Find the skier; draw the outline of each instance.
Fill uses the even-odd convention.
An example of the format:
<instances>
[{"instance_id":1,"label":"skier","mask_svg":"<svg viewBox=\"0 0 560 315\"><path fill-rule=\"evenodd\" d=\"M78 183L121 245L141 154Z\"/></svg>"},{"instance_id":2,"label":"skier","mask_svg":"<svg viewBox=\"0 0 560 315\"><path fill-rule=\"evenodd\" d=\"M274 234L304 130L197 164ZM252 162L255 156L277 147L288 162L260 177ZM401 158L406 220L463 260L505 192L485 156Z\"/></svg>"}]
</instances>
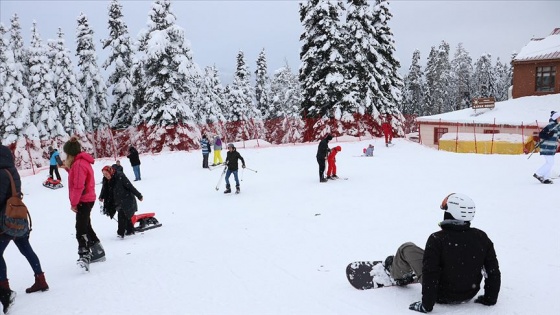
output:
<instances>
[{"instance_id":1,"label":"skier","mask_svg":"<svg viewBox=\"0 0 560 315\"><path fill-rule=\"evenodd\" d=\"M234 174L234 178L236 183L236 193L240 193L240 185L238 177L238 160L241 160L242 164L242 168L246 168L244 158L240 154L236 149L233 143L229 143L227 146L228 152L227 152L225 164L227 168L225 179L226 183L226 189L223 193L231 193L231 187L229 182L229 178L232 173Z\"/></svg>"},{"instance_id":2,"label":"skier","mask_svg":"<svg viewBox=\"0 0 560 315\"><path fill-rule=\"evenodd\" d=\"M131 219L135 212L137 212L137 205L135 197L139 199L137 200L143 201L143 196L131 183L124 173L116 171L114 167L110 166L104 166L102 172L104 177L102 190L100 194L99 200L105 202L104 209L107 208L106 213L112 218L117 211L118 213L118 225L117 234L122 240L127 235L133 235L135 234L133 225Z\"/></svg>"},{"instance_id":3,"label":"skier","mask_svg":"<svg viewBox=\"0 0 560 315\"><path fill-rule=\"evenodd\" d=\"M139 158L139 154L137 150L132 146L130 146L129 149L127 157L129 159L134 172L135 178L134 182L135 181L140 181L141 179L141 174L140 167L141 163Z\"/></svg>"},{"instance_id":4,"label":"skier","mask_svg":"<svg viewBox=\"0 0 560 315\"><path fill-rule=\"evenodd\" d=\"M3 312L7 313L16 296L16 292L11 290L7 276L7 267L3 255L6 248L12 239L19 250L25 257L29 263L35 275L35 283L30 287L26 289L26 293L30 293L40 291L47 291L49 288L44 276L39 259L30 244L29 239L29 232L26 236L14 238L3 233L0 236L0 301L3 306ZM12 152L5 146L0 144L0 216L6 209L6 204L8 199L12 196L11 185L11 181L5 170L9 171L14 181L16 191L21 192L21 182L19 174L15 167Z\"/></svg>"},{"instance_id":5,"label":"skier","mask_svg":"<svg viewBox=\"0 0 560 315\"><path fill-rule=\"evenodd\" d=\"M67 157L62 167L68 171L68 177L69 197L72 211L76 214L76 237L78 244L78 252L79 256L78 263L88 271L91 259L91 248L100 246L100 241L92 227L90 215L96 199L94 172L92 166L94 159L90 154L82 151L81 145L76 137L72 136L63 146L63 150Z\"/></svg>"},{"instance_id":6,"label":"skier","mask_svg":"<svg viewBox=\"0 0 560 315\"><path fill-rule=\"evenodd\" d=\"M63 163L62 162L60 158L59 153L59 152L51 146L49 146L48 149L50 156L50 160L49 177L54 179L53 175L53 171L58 181L62 180L58 170L58 165Z\"/></svg>"},{"instance_id":7,"label":"skier","mask_svg":"<svg viewBox=\"0 0 560 315\"><path fill-rule=\"evenodd\" d=\"M384 135L386 147L388 147L390 143L391 145L392 143L392 129L389 118L387 118L382 124L382 130Z\"/></svg>"},{"instance_id":8,"label":"skier","mask_svg":"<svg viewBox=\"0 0 560 315\"><path fill-rule=\"evenodd\" d=\"M338 179L338 177L336 174L337 170L336 165L336 154L341 151L341 146L337 146L332 149L328 155L327 161L328 159L327 179Z\"/></svg>"},{"instance_id":9,"label":"skier","mask_svg":"<svg viewBox=\"0 0 560 315\"><path fill-rule=\"evenodd\" d=\"M366 156L373 156L374 146L372 144L368 144L370 145L366 148L365 153Z\"/></svg>"},{"instance_id":10,"label":"skier","mask_svg":"<svg viewBox=\"0 0 560 315\"><path fill-rule=\"evenodd\" d=\"M319 142L316 158L319 165L319 168L320 182L327 182L327 178L324 178L325 164L329 150L328 143L333 138L332 135L328 134L324 139Z\"/></svg>"},{"instance_id":11,"label":"skier","mask_svg":"<svg viewBox=\"0 0 560 315\"><path fill-rule=\"evenodd\" d=\"M200 141L200 146L202 151L203 159L202 167L204 168L208 168L208 162L209 154L211 151L210 144L208 140L206 135L203 135L201 140Z\"/></svg>"},{"instance_id":12,"label":"skier","mask_svg":"<svg viewBox=\"0 0 560 315\"><path fill-rule=\"evenodd\" d=\"M552 121L544 128L543 128L539 134L539 136L542 140L540 147L540 155L544 157L545 163L532 175L537 179L544 184L552 184L553 182L550 178L549 174L552 169L554 165L554 159L556 152L558 148L558 142L560 130L560 112L555 112L550 118Z\"/></svg>"},{"instance_id":13,"label":"skier","mask_svg":"<svg viewBox=\"0 0 560 315\"><path fill-rule=\"evenodd\" d=\"M222 156L221 158L222 143L221 139L219 135L216 135L214 138L214 155L212 167L213 166L219 165L223 163Z\"/></svg>"},{"instance_id":14,"label":"skier","mask_svg":"<svg viewBox=\"0 0 560 315\"><path fill-rule=\"evenodd\" d=\"M425 251L414 244L409 242L401 245L394 256L387 257L384 264L387 271L395 281L397 285L406 285L413 282L422 282L422 300L411 304L408 309L424 313L431 312L435 303L446 304L456 304L463 303L473 298L480 289L483 273L485 277L484 294L477 297L474 302L489 306L496 304L501 284L501 275L493 243L482 230L470 227L470 222L474 217L476 208L473 200L464 194L452 193L443 200L440 207L444 211L444 219L440 224L441 230L430 235L426 243Z\"/></svg>"}]
</instances>

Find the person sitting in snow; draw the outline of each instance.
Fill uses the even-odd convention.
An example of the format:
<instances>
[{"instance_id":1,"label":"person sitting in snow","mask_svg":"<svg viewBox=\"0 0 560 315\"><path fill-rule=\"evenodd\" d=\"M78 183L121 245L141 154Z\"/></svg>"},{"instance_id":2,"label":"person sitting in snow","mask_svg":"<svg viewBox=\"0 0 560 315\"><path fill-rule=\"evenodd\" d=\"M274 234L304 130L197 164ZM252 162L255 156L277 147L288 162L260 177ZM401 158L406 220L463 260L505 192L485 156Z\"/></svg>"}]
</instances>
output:
<instances>
[{"instance_id":1,"label":"person sitting in snow","mask_svg":"<svg viewBox=\"0 0 560 315\"><path fill-rule=\"evenodd\" d=\"M373 156L374 146L372 144L368 144L370 145L365 149L365 156Z\"/></svg>"},{"instance_id":2,"label":"person sitting in snow","mask_svg":"<svg viewBox=\"0 0 560 315\"><path fill-rule=\"evenodd\" d=\"M396 284L401 286L416 282L422 282L422 300L411 304L408 309L424 313L432 312L435 303L446 304L458 304L467 302L475 296L480 289L481 279L485 276L484 294L477 297L474 302L489 306L496 304L501 284L501 274L493 243L483 231L469 226L475 215L476 208L472 199L463 194L453 193L444 198L440 207L444 212L444 220L439 223L441 230L430 235L426 243L425 250L410 242L405 243L399 247L395 255L387 257L384 263L386 270L394 280Z\"/></svg>"},{"instance_id":3,"label":"person sitting in snow","mask_svg":"<svg viewBox=\"0 0 560 315\"><path fill-rule=\"evenodd\" d=\"M337 170L336 165L336 154L341 151L341 146L337 146L332 149L331 149L327 159L328 163L327 175L327 179L338 179L338 177L336 174Z\"/></svg>"}]
</instances>

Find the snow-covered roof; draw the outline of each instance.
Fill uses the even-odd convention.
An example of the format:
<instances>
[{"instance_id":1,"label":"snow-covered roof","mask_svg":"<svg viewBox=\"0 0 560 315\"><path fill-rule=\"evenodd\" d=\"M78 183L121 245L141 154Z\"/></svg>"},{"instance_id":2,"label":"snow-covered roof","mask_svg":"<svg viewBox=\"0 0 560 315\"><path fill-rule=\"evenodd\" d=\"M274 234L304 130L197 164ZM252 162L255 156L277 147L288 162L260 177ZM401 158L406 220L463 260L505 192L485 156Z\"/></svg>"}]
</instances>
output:
<instances>
[{"instance_id":1,"label":"snow-covered roof","mask_svg":"<svg viewBox=\"0 0 560 315\"><path fill-rule=\"evenodd\" d=\"M505 133L491 134L475 134L471 132L469 133L459 133L449 132L444 134L443 134L439 140L455 140L457 139L463 141L478 141L476 142L485 141L501 142L514 143L523 143L527 140L528 136L522 136L519 134L509 134Z\"/></svg>"},{"instance_id":2,"label":"snow-covered roof","mask_svg":"<svg viewBox=\"0 0 560 315\"><path fill-rule=\"evenodd\" d=\"M544 60L556 59L560 59L560 28L555 28L550 35L544 38L536 38L532 39L527 45L523 47L519 53L514 59L514 61Z\"/></svg>"},{"instance_id":3,"label":"snow-covered roof","mask_svg":"<svg viewBox=\"0 0 560 315\"><path fill-rule=\"evenodd\" d=\"M417 122L452 122L486 124L493 124L500 125L505 124L510 125L527 126L529 125L542 127L547 124L551 111L555 111L560 112L560 94L551 94L551 95L523 97L495 103L495 109L479 109L475 110L471 108L430 116L417 117Z\"/></svg>"}]
</instances>

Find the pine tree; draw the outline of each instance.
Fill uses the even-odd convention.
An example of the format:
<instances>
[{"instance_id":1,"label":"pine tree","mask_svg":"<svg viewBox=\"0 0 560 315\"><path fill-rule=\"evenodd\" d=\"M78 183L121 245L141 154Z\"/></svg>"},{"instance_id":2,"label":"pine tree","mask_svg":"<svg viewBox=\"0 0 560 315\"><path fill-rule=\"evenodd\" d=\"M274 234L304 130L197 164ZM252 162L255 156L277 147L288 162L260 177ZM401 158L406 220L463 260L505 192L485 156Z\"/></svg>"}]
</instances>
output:
<instances>
[{"instance_id":1,"label":"pine tree","mask_svg":"<svg viewBox=\"0 0 560 315\"><path fill-rule=\"evenodd\" d=\"M222 112L222 109L225 105L224 89L221 83L218 71L216 66L209 66L205 68L205 72L200 90L200 96L197 114L197 120L199 123L208 125L209 132L216 134L222 134L221 125L219 124L226 120Z\"/></svg>"},{"instance_id":2,"label":"pine tree","mask_svg":"<svg viewBox=\"0 0 560 315\"><path fill-rule=\"evenodd\" d=\"M405 86L402 104L400 110L403 115L414 115L418 116L423 115L424 93L424 89L425 89L423 80L424 76L420 63L420 51L416 49L413 54L411 65L409 68L409 72L405 79Z\"/></svg>"},{"instance_id":3,"label":"pine tree","mask_svg":"<svg viewBox=\"0 0 560 315\"><path fill-rule=\"evenodd\" d=\"M58 34L58 38L49 43L51 59L52 59L52 67L54 74L54 84L56 99L61 120L66 133L79 136L83 148L91 148L91 145L86 137L86 123L89 119L86 115L84 108L84 101L75 75L70 57L70 52L65 45L64 34L59 27Z\"/></svg>"},{"instance_id":4,"label":"pine tree","mask_svg":"<svg viewBox=\"0 0 560 315\"><path fill-rule=\"evenodd\" d=\"M453 110L463 109L469 107L471 103L471 96L470 94L472 82L473 69L472 64L472 59L461 43L459 43L455 53L454 58L451 62L452 84L453 90L451 91L454 104Z\"/></svg>"},{"instance_id":5,"label":"pine tree","mask_svg":"<svg viewBox=\"0 0 560 315\"><path fill-rule=\"evenodd\" d=\"M197 86L200 75L198 68L193 62L191 50L185 36L185 30L176 24L176 17L171 10L169 0L157 0L153 4L149 13L148 28L139 38L139 49L142 54L141 64L143 73L142 87L145 91L144 101L133 121L145 123L153 128L145 137L154 141L153 150L160 150L162 145L168 145L170 149L184 149L193 148L197 146L193 140L199 132L194 122L195 118L192 109L188 106L197 92ZM161 127L176 126L172 134L168 133Z\"/></svg>"},{"instance_id":6,"label":"pine tree","mask_svg":"<svg viewBox=\"0 0 560 315\"><path fill-rule=\"evenodd\" d=\"M257 60L257 68L255 72L256 81L255 88L256 107L260 113L261 117L266 120L269 115L268 111L270 104L270 80L268 76L268 70L265 51L264 48L260 53Z\"/></svg>"},{"instance_id":7,"label":"pine tree","mask_svg":"<svg viewBox=\"0 0 560 315\"><path fill-rule=\"evenodd\" d=\"M132 123L132 118L138 109L133 106L135 91L132 81L133 55L134 56L133 45L129 35L128 29L123 19L122 6L118 0L112 0L108 8L109 12L108 28L110 33L109 38L102 40L103 49L109 49L109 56L102 66L106 71L109 67L114 66L112 72L109 76L108 83L113 98L109 105L110 109L111 127L121 129L129 127Z\"/></svg>"},{"instance_id":8,"label":"pine tree","mask_svg":"<svg viewBox=\"0 0 560 315\"><path fill-rule=\"evenodd\" d=\"M437 51L433 46L428 59L426 70L427 104L431 104L426 114L431 115L451 111L449 92L450 73L449 50L449 45L444 41L442 41Z\"/></svg>"},{"instance_id":9,"label":"pine tree","mask_svg":"<svg viewBox=\"0 0 560 315\"><path fill-rule=\"evenodd\" d=\"M492 58L489 53L485 53L478 59L475 65L474 77L473 78L475 92L474 97L491 97L495 96L496 92L496 77L495 70L492 65Z\"/></svg>"},{"instance_id":10,"label":"pine tree","mask_svg":"<svg viewBox=\"0 0 560 315\"><path fill-rule=\"evenodd\" d=\"M27 88L28 84L29 71L28 56L28 51L24 48L24 44L21 32L21 27L18 14L14 14L10 20L11 24L10 29L10 37L8 47L13 51L15 63L16 62L22 65L22 75L23 83Z\"/></svg>"},{"instance_id":11,"label":"pine tree","mask_svg":"<svg viewBox=\"0 0 560 315\"><path fill-rule=\"evenodd\" d=\"M504 101L508 99L508 95L509 89L512 84L512 70L508 63L501 63L500 59L497 57L495 69L496 77L496 88L495 97L496 101Z\"/></svg>"},{"instance_id":12,"label":"pine tree","mask_svg":"<svg viewBox=\"0 0 560 315\"><path fill-rule=\"evenodd\" d=\"M30 46L28 50L28 62L30 67L29 86L29 93L32 104L32 111L31 119L38 129L38 136L43 141L47 141L55 139L58 140L51 143L58 147L68 135L66 133L60 121L60 116L56 102L55 91L53 83L53 73L49 59L47 47L43 44L38 31L36 22L34 20L32 30L32 34Z\"/></svg>"},{"instance_id":13,"label":"pine tree","mask_svg":"<svg viewBox=\"0 0 560 315\"><path fill-rule=\"evenodd\" d=\"M103 129L107 128L110 117L109 108L107 104L107 89L104 81L99 71L93 38L93 32L89 25L89 21L82 12L77 19L78 25L76 34L77 40L76 56L78 56L78 65L80 70L77 77L83 98L85 111L88 118L86 125L87 131L98 133Z\"/></svg>"},{"instance_id":14,"label":"pine tree","mask_svg":"<svg viewBox=\"0 0 560 315\"><path fill-rule=\"evenodd\" d=\"M7 110L3 97L8 69L8 53L7 49L8 45L7 41L5 39L5 35L7 31L4 25L0 22L0 140L4 139L7 135L4 129L5 124L5 120L4 111Z\"/></svg>"}]
</instances>

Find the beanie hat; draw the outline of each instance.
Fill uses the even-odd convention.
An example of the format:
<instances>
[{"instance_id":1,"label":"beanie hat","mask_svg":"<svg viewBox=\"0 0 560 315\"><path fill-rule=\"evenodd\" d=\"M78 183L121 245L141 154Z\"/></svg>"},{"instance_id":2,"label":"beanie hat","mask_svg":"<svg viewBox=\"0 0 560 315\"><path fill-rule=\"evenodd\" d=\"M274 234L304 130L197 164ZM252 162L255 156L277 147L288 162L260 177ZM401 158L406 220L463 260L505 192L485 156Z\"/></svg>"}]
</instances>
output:
<instances>
[{"instance_id":1,"label":"beanie hat","mask_svg":"<svg viewBox=\"0 0 560 315\"><path fill-rule=\"evenodd\" d=\"M112 176L115 172L115 169L111 166L107 166L109 165L102 167L102 173L106 171Z\"/></svg>"},{"instance_id":2,"label":"beanie hat","mask_svg":"<svg viewBox=\"0 0 560 315\"><path fill-rule=\"evenodd\" d=\"M334 149L339 152L341 151L341 147L340 146L336 146Z\"/></svg>"},{"instance_id":3,"label":"beanie hat","mask_svg":"<svg viewBox=\"0 0 560 315\"><path fill-rule=\"evenodd\" d=\"M53 147L51 146L48 147L48 152L52 152L53 151Z\"/></svg>"},{"instance_id":4,"label":"beanie hat","mask_svg":"<svg viewBox=\"0 0 560 315\"><path fill-rule=\"evenodd\" d=\"M554 112L556 113L552 114L551 119L553 120L557 120L560 116L560 112Z\"/></svg>"},{"instance_id":5,"label":"beanie hat","mask_svg":"<svg viewBox=\"0 0 560 315\"><path fill-rule=\"evenodd\" d=\"M326 136L326 140L329 141L333 139L332 134L331 136L330 134Z\"/></svg>"},{"instance_id":6,"label":"beanie hat","mask_svg":"<svg viewBox=\"0 0 560 315\"><path fill-rule=\"evenodd\" d=\"M64 144L63 149L63 150L67 155L74 156L78 155L81 151L81 146L79 142L77 137L73 136Z\"/></svg>"}]
</instances>

